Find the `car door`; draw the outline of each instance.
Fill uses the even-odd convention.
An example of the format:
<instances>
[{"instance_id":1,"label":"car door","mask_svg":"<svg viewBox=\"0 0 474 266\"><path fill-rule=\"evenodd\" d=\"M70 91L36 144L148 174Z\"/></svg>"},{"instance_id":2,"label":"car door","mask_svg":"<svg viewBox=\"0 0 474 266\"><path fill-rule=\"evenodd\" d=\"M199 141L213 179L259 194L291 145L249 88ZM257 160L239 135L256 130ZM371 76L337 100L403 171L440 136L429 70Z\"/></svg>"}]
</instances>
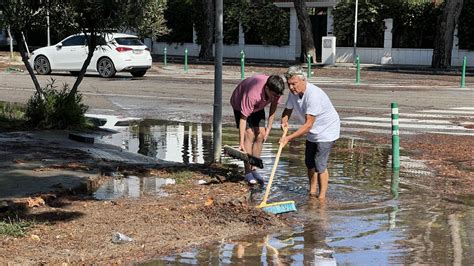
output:
<instances>
[{"instance_id":1,"label":"car door","mask_svg":"<svg viewBox=\"0 0 474 266\"><path fill-rule=\"evenodd\" d=\"M87 56L87 51L86 40L84 35L76 35L66 39L62 42L56 45L56 52L54 58L52 58L53 64L57 70L76 71L80 70Z\"/></svg>"}]
</instances>

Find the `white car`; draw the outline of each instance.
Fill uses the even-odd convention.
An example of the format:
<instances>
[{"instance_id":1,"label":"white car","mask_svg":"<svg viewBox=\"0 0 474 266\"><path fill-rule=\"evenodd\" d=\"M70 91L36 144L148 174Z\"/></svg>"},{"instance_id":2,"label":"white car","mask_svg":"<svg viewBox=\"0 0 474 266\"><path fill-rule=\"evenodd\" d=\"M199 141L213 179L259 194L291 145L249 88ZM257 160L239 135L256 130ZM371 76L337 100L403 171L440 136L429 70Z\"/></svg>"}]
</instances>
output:
<instances>
[{"instance_id":1,"label":"white car","mask_svg":"<svg viewBox=\"0 0 474 266\"><path fill-rule=\"evenodd\" d=\"M120 33L109 33L99 38L99 44L94 52L92 59L88 67L87 71L96 71L103 77L113 77L118 72L129 72L135 77L143 77L152 64L152 58L149 49L139 40L137 36ZM34 51L29 59L29 63L38 74L43 75L49 74L53 71L69 71L72 75L77 75L81 69L88 53L86 38L85 34L76 34L68 37L55 45L40 48Z\"/></svg>"}]
</instances>

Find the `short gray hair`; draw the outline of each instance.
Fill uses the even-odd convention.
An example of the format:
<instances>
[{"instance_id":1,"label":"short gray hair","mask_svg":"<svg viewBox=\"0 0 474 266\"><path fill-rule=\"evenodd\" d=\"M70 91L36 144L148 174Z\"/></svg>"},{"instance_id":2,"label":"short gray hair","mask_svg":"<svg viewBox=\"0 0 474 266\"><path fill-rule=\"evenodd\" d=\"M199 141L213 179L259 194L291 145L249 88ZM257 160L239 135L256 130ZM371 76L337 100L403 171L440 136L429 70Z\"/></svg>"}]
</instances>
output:
<instances>
[{"instance_id":1,"label":"short gray hair","mask_svg":"<svg viewBox=\"0 0 474 266\"><path fill-rule=\"evenodd\" d=\"M298 66L293 66L289 67L285 75L287 79L287 80L295 76L299 76L301 80L306 80L306 72L302 67Z\"/></svg>"}]
</instances>

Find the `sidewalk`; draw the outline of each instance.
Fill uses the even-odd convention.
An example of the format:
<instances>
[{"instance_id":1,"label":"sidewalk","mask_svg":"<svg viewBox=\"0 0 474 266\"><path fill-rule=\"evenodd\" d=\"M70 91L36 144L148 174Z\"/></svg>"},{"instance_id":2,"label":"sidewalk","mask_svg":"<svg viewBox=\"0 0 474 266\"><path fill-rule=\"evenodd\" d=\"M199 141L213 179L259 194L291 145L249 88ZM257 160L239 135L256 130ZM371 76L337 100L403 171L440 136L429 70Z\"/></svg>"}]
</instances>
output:
<instances>
[{"instance_id":1,"label":"sidewalk","mask_svg":"<svg viewBox=\"0 0 474 266\"><path fill-rule=\"evenodd\" d=\"M176 164L128 152L118 147L104 144L87 144L68 139L69 132L61 131L39 131L37 132L22 132L0 133L0 199L26 196L38 193L45 193L59 191L89 191L94 182L101 176L113 176L118 166L125 167L140 166L144 167L169 166Z\"/></svg>"}]
</instances>

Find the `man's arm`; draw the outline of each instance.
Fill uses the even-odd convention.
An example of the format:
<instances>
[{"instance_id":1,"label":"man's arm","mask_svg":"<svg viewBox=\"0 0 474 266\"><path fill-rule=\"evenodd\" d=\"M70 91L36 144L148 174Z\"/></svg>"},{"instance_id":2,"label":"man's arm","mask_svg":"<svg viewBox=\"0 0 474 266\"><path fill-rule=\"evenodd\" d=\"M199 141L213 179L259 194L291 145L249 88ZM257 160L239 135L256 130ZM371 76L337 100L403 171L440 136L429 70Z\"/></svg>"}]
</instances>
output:
<instances>
[{"instance_id":1,"label":"man's arm","mask_svg":"<svg viewBox=\"0 0 474 266\"><path fill-rule=\"evenodd\" d=\"M239 149L244 152L246 152L244 143L246 126L247 124L247 117L241 114L241 116L239 122Z\"/></svg>"},{"instance_id":2,"label":"man's arm","mask_svg":"<svg viewBox=\"0 0 474 266\"><path fill-rule=\"evenodd\" d=\"M283 128L288 127L288 121L291 116L292 112L292 109L285 108L282 114L281 123L281 127Z\"/></svg>"},{"instance_id":3,"label":"man's arm","mask_svg":"<svg viewBox=\"0 0 474 266\"><path fill-rule=\"evenodd\" d=\"M280 142L284 146L290 141L296 138L304 135L309 132L313 125L315 121L315 116L307 114L306 117L305 122L299 129L288 136L284 138L281 139Z\"/></svg>"},{"instance_id":4,"label":"man's arm","mask_svg":"<svg viewBox=\"0 0 474 266\"><path fill-rule=\"evenodd\" d=\"M264 137L264 142L266 141L270 133L274 119L278 103L278 100L274 101L273 101L270 106L270 110L269 114L267 127L266 130Z\"/></svg>"}]
</instances>

